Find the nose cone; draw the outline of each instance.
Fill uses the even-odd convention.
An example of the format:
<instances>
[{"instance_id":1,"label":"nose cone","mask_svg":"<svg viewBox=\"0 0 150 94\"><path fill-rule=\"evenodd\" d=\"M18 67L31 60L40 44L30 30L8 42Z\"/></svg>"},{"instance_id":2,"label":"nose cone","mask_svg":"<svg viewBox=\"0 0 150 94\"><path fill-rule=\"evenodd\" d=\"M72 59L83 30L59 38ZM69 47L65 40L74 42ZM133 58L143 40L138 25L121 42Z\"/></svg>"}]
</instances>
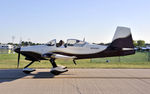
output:
<instances>
[{"instance_id":1,"label":"nose cone","mask_svg":"<svg viewBox=\"0 0 150 94\"><path fill-rule=\"evenodd\" d=\"M17 53L21 52L20 51L20 48L16 48L14 51Z\"/></svg>"}]
</instances>

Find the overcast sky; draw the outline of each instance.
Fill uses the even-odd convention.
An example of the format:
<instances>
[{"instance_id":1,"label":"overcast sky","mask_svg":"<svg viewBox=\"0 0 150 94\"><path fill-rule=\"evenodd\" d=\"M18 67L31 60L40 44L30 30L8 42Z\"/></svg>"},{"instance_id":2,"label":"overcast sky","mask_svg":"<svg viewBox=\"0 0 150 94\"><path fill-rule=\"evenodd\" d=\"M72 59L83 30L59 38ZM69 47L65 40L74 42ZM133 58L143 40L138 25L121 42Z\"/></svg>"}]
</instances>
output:
<instances>
[{"instance_id":1,"label":"overcast sky","mask_svg":"<svg viewBox=\"0 0 150 94\"><path fill-rule=\"evenodd\" d=\"M18 43L20 39L27 41L45 43L51 40L56 38L58 40L62 39L65 40L69 38L76 38L82 40L85 36L85 40L91 42L98 42L96 43L105 42L103 43L111 42L116 28L117 26L121 26L130 27L132 31L132 33L134 40L138 40L142 39L150 43L150 0L0 0L0 42L3 43L12 42L12 36L15 36L14 42Z\"/></svg>"}]
</instances>

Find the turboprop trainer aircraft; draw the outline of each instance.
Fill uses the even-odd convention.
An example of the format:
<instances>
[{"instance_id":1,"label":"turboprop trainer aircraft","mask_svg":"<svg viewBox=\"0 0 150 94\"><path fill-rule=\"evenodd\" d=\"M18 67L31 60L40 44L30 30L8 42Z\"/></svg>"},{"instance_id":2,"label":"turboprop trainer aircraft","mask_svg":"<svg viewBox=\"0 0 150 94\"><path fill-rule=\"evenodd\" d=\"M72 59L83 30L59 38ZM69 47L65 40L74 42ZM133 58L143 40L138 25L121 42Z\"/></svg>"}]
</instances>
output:
<instances>
[{"instance_id":1,"label":"turboprop trainer aircraft","mask_svg":"<svg viewBox=\"0 0 150 94\"><path fill-rule=\"evenodd\" d=\"M18 53L18 63L17 67L19 67L20 54L21 54L26 57L24 58L32 62L28 64L28 65L24 67L23 72L28 73L29 73L36 70L35 69L27 68L36 61L47 60L49 60L53 67L50 72L56 75L60 74L61 73L66 72L68 71L66 67L64 66L58 66L55 61L57 59L72 59L75 64L77 63L75 61L79 59L98 58L106 57L121 56L130 55L135 53L132 37L131 33L130 28L124 27L117 27L115 34L112 41L108 46L93 44L91 44L83 40L73 39L68 39L66 43L65 44L62 40L58 43L57 43L55 38L46 44L42 45L30 46L24 47L20 47L14 50Z\"/></svg>"}]
</instances>

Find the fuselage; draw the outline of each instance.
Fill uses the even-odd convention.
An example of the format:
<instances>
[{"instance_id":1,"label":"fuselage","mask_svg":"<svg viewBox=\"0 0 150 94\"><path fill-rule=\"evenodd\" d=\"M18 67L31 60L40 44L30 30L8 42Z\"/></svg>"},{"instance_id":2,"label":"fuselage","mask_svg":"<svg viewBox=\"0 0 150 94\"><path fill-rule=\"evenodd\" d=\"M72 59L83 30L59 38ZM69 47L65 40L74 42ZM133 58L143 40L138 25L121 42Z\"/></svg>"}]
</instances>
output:
<instances>
[{"instance_id":1,"label":"fuselage","mask_svg":"<svg viewBox=\"0 0 150 94\"><path fill-rule=\"evenodd\" d=\"M42 57L43 54L48 53L59 54L69 56L75 56L76 58L76 59L85 57L85 55L87 59L87 56L98 53L103 51L108 47L103 45L90 44L86 42L85 41L84 45L74 44L76 45L66 45L66 47L58 47L55 45L51 46L51 45L44 44L46 45L39 45L33 46L21 47L20 51L22 52L20 53L28 58L32 57L41 60L39 59L44 59L44 57Z\"/></svg>"}]
</instances>

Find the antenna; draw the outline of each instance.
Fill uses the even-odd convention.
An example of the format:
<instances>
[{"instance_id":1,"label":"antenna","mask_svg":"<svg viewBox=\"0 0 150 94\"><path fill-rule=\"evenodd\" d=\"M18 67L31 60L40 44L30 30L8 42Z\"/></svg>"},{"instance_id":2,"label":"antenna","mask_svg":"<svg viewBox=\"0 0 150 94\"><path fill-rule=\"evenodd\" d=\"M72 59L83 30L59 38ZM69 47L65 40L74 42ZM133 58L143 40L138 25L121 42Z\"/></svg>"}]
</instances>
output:
<instances>
[{"instance_id":1,"label":"antenna","mask_svg":"<svg viewBox=\"0 0 150 94\"><path fill-rule=\"evenodd\" d=\"M84 36L83 41L85 41L85 37Z\"/></svg>"}]
</instances>

